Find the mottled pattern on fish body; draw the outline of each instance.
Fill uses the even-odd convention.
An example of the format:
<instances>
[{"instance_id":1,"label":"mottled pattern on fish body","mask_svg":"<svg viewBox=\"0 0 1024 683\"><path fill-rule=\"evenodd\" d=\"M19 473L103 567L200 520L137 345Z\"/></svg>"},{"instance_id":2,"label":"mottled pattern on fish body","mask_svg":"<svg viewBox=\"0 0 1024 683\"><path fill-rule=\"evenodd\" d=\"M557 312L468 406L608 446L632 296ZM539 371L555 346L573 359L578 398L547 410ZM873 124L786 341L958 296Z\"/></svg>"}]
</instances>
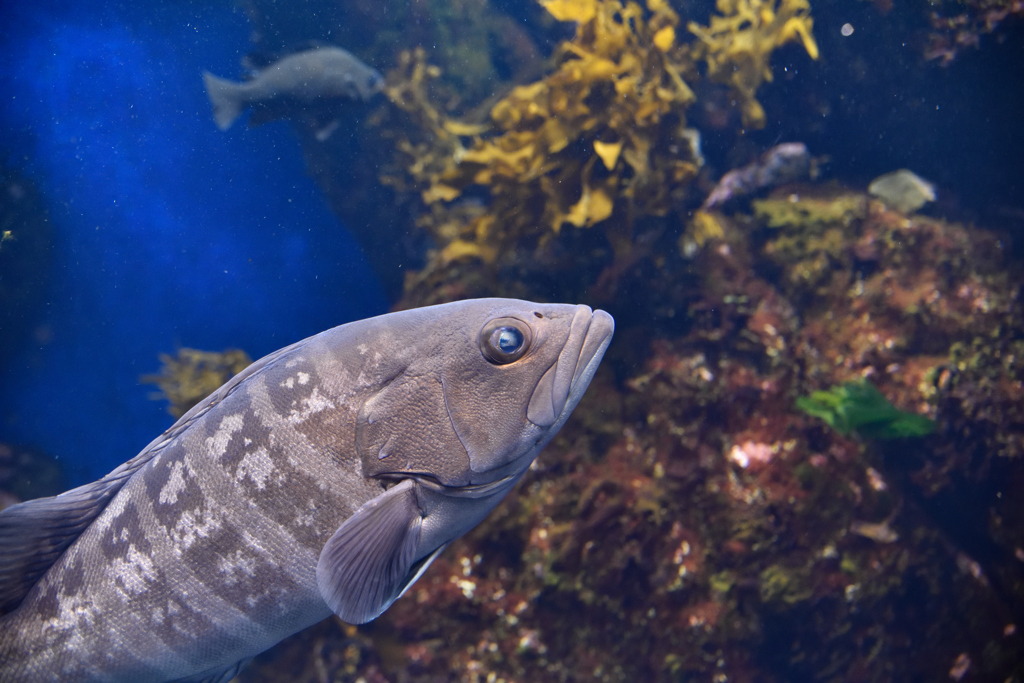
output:
<instances>
[{"instance_id":1,"label":"mottled pattern on fish body","mask_svg":"<svg viewBox=\"0 0 1024 683\"><path fill-rule=\"evenodd\" d=\"M0 682L48 680L123 681L227 680L240 663L333 612L356 624L372 620L395 601L447 544L477 524L503 497L569 416L590 381L614 331L611 316L585 307L484 299L395 313L331 329L258 361L191 411L136 457L101 480L54 498L32 501L1 511L0 515ZM90 506L96 490L111 492L110 504ZM51 551L52 566L31 564ZM69 547L56 542L70 528Z\"/></svg>"},{"instance_id":2,"label":"mottled pattern on fish body","mask_svg":"<svg viewBox=\"0 0 1024 683\"><path fill-rule=\"evenodd\" d=\"M136 680L161 679L203 661L201 670L254 655L292 633L331 614L317 591L315 571L320 550L342 521L360 505L384 490L381 482L363 478L352 441L361 372L372 372L373 352L339 362L322 336L282 363L271 366L221 402L160 451L125 487L34 591L30 603L3 624L0 649L32 667L13 675L68 680L101 677Z\"/></svg>"}]
</instances>

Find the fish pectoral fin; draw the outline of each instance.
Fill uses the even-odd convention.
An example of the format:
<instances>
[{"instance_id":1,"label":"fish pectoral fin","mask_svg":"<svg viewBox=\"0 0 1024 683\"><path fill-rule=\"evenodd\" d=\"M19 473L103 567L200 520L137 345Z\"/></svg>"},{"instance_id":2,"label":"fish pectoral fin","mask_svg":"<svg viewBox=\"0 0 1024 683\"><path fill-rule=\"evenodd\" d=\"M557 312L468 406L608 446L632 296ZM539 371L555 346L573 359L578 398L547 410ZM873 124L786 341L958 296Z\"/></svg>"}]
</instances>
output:
<instances>
[{"instance_id":1,"label":"fish pectoral fin","mask_svg":"<svg viewBox=\"0 0 1024 683\"><path fill-rule=\"evenodd\" d=\"M401 597L423 574L437 557L448 547L447 542L439 547L422 559L415 563L406 579L401 586L400 590L395 599Z\"/></svg>"},{"instance_id":2,"label":"fish pectoral fin","mask_svg":"<svg viewBox=\"0 0 1024 683\"><path fill-rule=\"evenodd\" d=\"M340 526L321 551L316 572L318 587L322 597L333 612L346 622L359 624L371 621L385 611L418 576L429 562L415 563L421 532L422 516L412 480L405 480L362 506Z\"/></svg>"}]
</instances>

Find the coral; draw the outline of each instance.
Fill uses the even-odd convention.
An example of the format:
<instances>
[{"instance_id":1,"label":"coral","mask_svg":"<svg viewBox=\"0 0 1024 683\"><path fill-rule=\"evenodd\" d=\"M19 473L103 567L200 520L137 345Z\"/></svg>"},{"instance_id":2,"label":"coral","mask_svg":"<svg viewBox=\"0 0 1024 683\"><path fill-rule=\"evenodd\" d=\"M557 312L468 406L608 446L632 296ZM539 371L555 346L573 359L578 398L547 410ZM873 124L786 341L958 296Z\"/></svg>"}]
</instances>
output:
<instances>
[{"instance_id":1,"label":"coral","mask_svg":"<svg viewBox=\"0 0 1024 683\"><path fill-rule=\"evenodd\" d=\"M144 375L140 380L144 382L157 385L161 391L152 395L154 399L166 398L170 403L167 411L174 417L180 417L204 398L212 393L232 377L250 365L252 361L245 352L237 349L229 349L222 352L210 352L187 348L180 348L176 357L161 353L160 359L163 365L160 374Z\"/></svg>"},{"instance_id":2,"label":"coral","mask_svg":"<svg viewBox=\"0 0 1024 683\"><path fill-rule=\"evenodd\" d=\"M807 414L821 419L843 436L856 433L864 437L884 439L923 436L935 432L935 423L927 418L898 410L866 379L833 387L827 391L815 391L810 396L797 398L796 406Z\"/></svg>"},{"instance_id":3,"label":"coral","mask_svg":"<svg viewBox=\"0 0 1024 683\"><path fill-rule=\"evenodd\" d=\"M708 27L703 27L693 22L688 23L688 29L700 39L700 46L695 52L696 57L706 62L708 77L713 81L729 85L739 99L744 125L761 129L765 123L765 112L756 98L756 90L765 81L772 82L772 73L769 62L772 52L783 44L796 40L801 41L811 59L818 58L818 48L812 34L813 21L810 16L810 6L807 0L717 0L716 5L719 15L713 16Z\"/></svg>"}]
</instances>

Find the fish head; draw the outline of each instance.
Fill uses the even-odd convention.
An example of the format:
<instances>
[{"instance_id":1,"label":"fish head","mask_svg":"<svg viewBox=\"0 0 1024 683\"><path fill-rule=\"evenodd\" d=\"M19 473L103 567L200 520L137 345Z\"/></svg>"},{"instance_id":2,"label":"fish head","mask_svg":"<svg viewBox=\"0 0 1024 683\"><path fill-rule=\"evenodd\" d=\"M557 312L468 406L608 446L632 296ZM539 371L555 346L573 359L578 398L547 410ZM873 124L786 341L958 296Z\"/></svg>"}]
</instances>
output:
<instances>
[{"instance_id":1,"label":"fish head","mask_svg":"<svg viewBox=\"0 0 1024 683\"><path fill-rule=\"evenodd\" d=\"M365 476L399 479L411 477L435 482L446 488L469 487L516 480L566 421L591 381L611 339L615 324L610 314L584 305L540 304L510 299L478 299L411 311L407 317L392 319L399 326L387 343L402 346L403 352L386 355L405 359L361 406L357 419L356 442Z\"/></svg>"},{"instance_id":2,"label":"fish head","mask_svg":"<svg viewBox=\"0 0 1024 683\"><path fill-rule=\"evenodd\" d=\"M806 176L810 172L812 158L805 143L795 142L776 145L763 154L761 164L757 171L757 185L762 188L794 181Z\"/></svg>"},{"instance_id":3,"label":"fish head","mask_svg":"<svg viewBox=\"0 0 1024 683\"><path fill-rule=\"evenodd\" d=\"M383 90L385 84L385 80L381 73L375 69L367 67L366 73L360 74L360 82L358 85L358 89L360 96L363 100L368 100Z\"/></svg>"},{"instance_id":4,"label":"fish head","mask_svg":"<svg viewBox=\"0 0 1024 683\"><path fill-rule=\"evenodd\" d=\"M367 101L383 90L385 82L384 77L376 70L361 63L349 70L339 74L336 81L341 85L343 95L349 99Z\"/></svg>"},{"instance_id":5,"label":"fish head","mask_svg":"<svg viewBox=\"0 0 1024 683\"><path fill-rule=\"evenodd\" d=\"M330 47L315 51L318 63L317 68L321 71L324 85L322 95L330 97L342 97L355 100L367 101L383 90L385 79L380 72L363 62L347 51L340 48Z\"/></svg>"},{"instance_id":6,"label":"fish head","mask_svg":"<svg viewBox=\"0 0 1024 683\"><path fill-rule=\"evenodd\" d=\"M506 494L567 419L591 381L615 330L612 316L583 305L538 304L510 299L478 299L390 314L359 328L372 330L356 348L365 356L374 356L361 375L373 389L357 411L356 445L364 475L392 481L390 487L364 504L345 520L323 547L316 567L317 586L326 605L345 622L364 623L377 617L412 585L446 546L480 522Z\"/></svg>"}]
</instances>

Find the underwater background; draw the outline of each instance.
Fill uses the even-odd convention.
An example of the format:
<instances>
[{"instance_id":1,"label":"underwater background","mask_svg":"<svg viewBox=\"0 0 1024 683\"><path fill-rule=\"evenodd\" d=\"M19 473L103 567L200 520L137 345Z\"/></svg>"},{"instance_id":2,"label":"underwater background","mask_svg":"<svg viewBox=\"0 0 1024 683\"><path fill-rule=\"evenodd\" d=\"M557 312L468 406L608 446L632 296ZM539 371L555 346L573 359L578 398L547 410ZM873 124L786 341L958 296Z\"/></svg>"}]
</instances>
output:
<instances>
[{"instance_id":1,"label":"underwater background","mask_svg":"<svg viewBox=\"0 0 1024 683\"><path fill-rule=\"evenodd\" d=\"M160 369L157 355L186 345L214 349L243 345L256 357L336 324L386 311L386 299L360 250L305 174L291 134L282 127L263 127L246 138L224 136L209 122L209 106L199 75L204 68L233 70L248 38L245 17L228 5L99 5L88 9L71 2L6 6L3 24L3 141L8 187L32 187L48 217L48 248L38 248L22 277L37 280L34 300L17 313L5 311L3 390L0 400L5 440L34 445L64 461L69 486L100 478L170 425L165 408L150 399L138 376ZM11 241L3 258L15 259L18 241Z\"/></svg>"},{"instance_id":2,"label":"underwater background","mask_svg":"<svg viewBox=\"0 0 1024 683\"><path fill-rule=\"evenodd\" d=\"M617 336L583 403L518 488L478 529L452 545L403 599L375 623L356 628L331 619L280 644L240 674L244 681L1024 681L1024 313L1021 298L1024 216L1024 5L1015 0L808 2L804 0L543 0L74 3L44 0L0 9L0 506L90 482L137 453L193 404L253 359L328 327L392 310L479 296L509 296L601 306L617 318ZM326 45L341 46L384 76L374 96L259 103L226 130L218 130L202 73L242 81L287 55Z\"/></svg>"}]
</instances>

